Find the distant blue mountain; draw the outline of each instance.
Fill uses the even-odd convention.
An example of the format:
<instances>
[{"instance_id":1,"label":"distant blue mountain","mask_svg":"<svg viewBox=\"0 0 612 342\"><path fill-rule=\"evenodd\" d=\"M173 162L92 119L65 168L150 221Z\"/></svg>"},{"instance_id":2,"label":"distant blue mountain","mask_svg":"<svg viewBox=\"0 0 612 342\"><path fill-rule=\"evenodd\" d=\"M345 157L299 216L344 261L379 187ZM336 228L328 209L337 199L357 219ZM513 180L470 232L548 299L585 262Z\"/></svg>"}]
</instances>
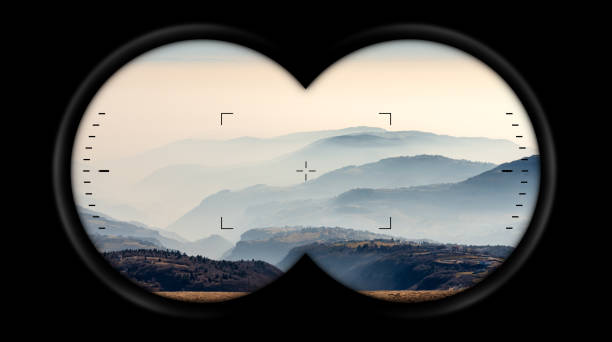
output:
<instances>
[{"instance_id":1,"label":"distant blue mountain","mask_svg":"<svg viewBox=\"0 0 612 342\"><path fill-rule=\"evenodd\" d=\"M385 226L385 218L393 217L393 232L397 235L416 238L429 238L437 241L476 244L495 244L514 245L518 242L528 225L538 197L540 170L540 156L532 156L521 160L505 163L485 172L458 183L438 184L390 189L375 189L369 188L353 189L323 202L300 203L299 210L289 202L285 204L285 208L296 208L291 213L291 217L285 216L286 209L267 212L262 208L258 208L259 212L267 214L267 219L283 225L290 221L296 224L303 224L302 220L308 218L312 224L341 224L358 229L374 229L378 226Z\"/></svg>"},{"instance_id":2,"label":"distant blue mountain","mask_svg":"<svg viewBox=\"0 0 612 342\"><path fill-rule=\"evenodd\" d=\"M184 240L172 233L158 230L148 227L142 223L132 222L125 222L113 219L102 213L83 208L78 208L79 213L85 229L95 246L101 251L113 251L131 249L150 248L179 250L189 255L199 255L214 259L219 259L223 253L230 249L234 245L219 235L214 234L204 238L192 242ZM103 226L105 229L98 229Z\"/></svg>"},{"instance_id":3,"label":"distant blue mountain","mask_svg":"<svg viewBox=\"0 0 612 342\"><path fill-rule=\"evenodd\" d=\"M284 136L266 139L246 137L223 141L188 140L174 143L129 159L117 168L136 174L138 170L150 170L142 175L134 186L126 190L123 197L131 200L146 216L125 216L160 226L167 226L207 196L224 189L236 190L257 184L282 187L303 183L304 174L296 174L296 169L302 168L307 160L309 169L317 170L308 174L308 179L313 180L326 173L346 166L373 163L383 159L401 156L432 155L442 155L448 158L493 163L498 163L519 158L518 146L508 140L466 137L455 137L415 131L387 131L381 128L365 127L355 127L346 129L296 133ZM117 199L118 204L124 199Z\"/></svg>"},{"instance_id":4,"label":"distant blue mountain","mask_svg":"<svg viewBox=\"0 0 612 342\"><path fill-rule=\"evenodd\" d=\"M518 146L507 140L476 137L457 137L418 131L383 131L362 132L332 136L318 140L297 151L291 153L280 159L285 160L294 158L301 159L308 157L313 160L332 158L340 159L344 165L361 164L393 156L430 154L435 155L443 155L450 158L483 161L495 161L512 160L518 157L516 151ZM347 161L350 156L354 161Z\"/></svg>"},{"instance_id":5,"label":"distant blue mountain","mask_svg":"<svg viewBox=\"0 0 612 342\"><path fill-rule=\"evenodd\" d=\"M312 189L331 189L338 193L357 187L366 188L392 188L432 184L437 183L448 183L461 181L495 167L496 164L452 159L441 156L429 155L419 155L412 157L395 157L383 159L379 161L358 166L348 166L324 174L311 182L306 183L301 187Z\"/></svg>"},{"instance_id":6,"label":"distant blue mountain","mask_svg":"<svg viewBox=\"0 0 612 342\"><path fill-rule=\"evenodd\" d=\"M380 201L425 201L439 203L447 203L454 202L460 206L468 196L473 200L486 200L485 208L495 204L506 205L509 198L516 202L519 198L519 193L525 193L528 199L533 199L537 194L540 172L540 156L534 155L521 160L502 164L492 169L455 184L438 184L410 187L400 187L392 189L369 189L365 188L353 189L339 195L334 201L339 204L358 203Z\"/></svg>"},{"instance_id":7,"label":"distant blue mountain","mask_svg":"<svg viewBox=\"0 0 612 342\"><path fill-rule=\"evenodd\" d=\"M226 217L229 224L245 229L266 226L277 226L275 221L265 219L266 215L273 217L282 217L283 222L289 222L293 219L300 219L292 214L303 216L302 224L307 226L308 213L301 212L300 208L310 205L322 205L320 200L332 198L337 195L355 188L371 187L376 188L387 188L406 187L444 182L457 182L493 168L494 164L452 159L440 156L416 156L412 157L394 157L358 166L350 166L341 168L322 175L319 178L290 187L274 187L263 185L255 185L239 191L221 191L205 198L201 203L167 228L185 237L197 237L203 226L217 224L220 217ZM236 237L238 231L225 232Z\"/></svg>"},{"instance_id":8,"label":"distant blue mountain","mask_svg":"<svg viewBox=\"0 0 612 342\"><path fill-rule=\"evenodd\" d=\"M389 227L389 217L392 217L392 230L388 233L410 239L431 239L442 242L477 244L500 244L513 246L517 243L528 224L537 199L539 186L539 156L532 156L524 160L518 160L501 165L460 182L390 188L354 188L329 197L318 197L314 196L296 197L299 193L308 194L312 191L307 184L293 188L271 188L263 185L251 187L239 192L223 191L207 198L168 229L186 236L208 222L214 223L221 215L242 231L249 228L272 226L340 226L380 233L378 227ZM429 174L439 177L433 169ZM430 163L429 157L421 159ZM469 167L473 167L469 162L464 162ZM386 177L379 177L384 183Z\"/></svg>"}]
</instances>

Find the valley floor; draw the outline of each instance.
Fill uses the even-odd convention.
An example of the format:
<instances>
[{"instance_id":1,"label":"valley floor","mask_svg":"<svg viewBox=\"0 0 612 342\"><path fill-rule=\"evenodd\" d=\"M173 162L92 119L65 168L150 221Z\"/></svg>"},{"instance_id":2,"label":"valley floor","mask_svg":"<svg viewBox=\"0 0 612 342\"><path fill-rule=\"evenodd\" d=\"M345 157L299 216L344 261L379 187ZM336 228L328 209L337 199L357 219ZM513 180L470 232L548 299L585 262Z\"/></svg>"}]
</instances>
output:
<instances>
[{"instance_id":1,"label":"valley floor","mask_svg":"<svg viewBox=\"0 0 612 342\"><path fill-rule=\"evenodd\" d=\"M410 303L437 300L457 293L461 290L424 290L420 291L408 290L383 290L381 291L358 291L361 293L376 298L388 301L395 302ZM169 298L177 300L200 303L207 303L227 301L233 299L249 294L249 292L228 292L179 291L175 292L154 292L157 294Z\"/></svg>"},{"instance_id":2,"label":"valley floor","mask_svg":"<svg viewBox=\"0 0 612 342\"><path fill-rule=\"evenodd\" d=\"M413 290L381 290L379 291L359 291L360 293L379 299L393 302L410 303L429 301L441 299L455 294L462 290L421 290L417 291Z\"/></svg>"},{"instance_id":3,"label":"valley floor","mask_svg":"<svg viewBox=\"0 0 612 342\"><path fill-rule=\"evenodd\" d=\"M167 291L154 292L161 296L177 300L191 302L201 303L205 303L220 302L230 300L249 294L249 292L222 292L200 291L177 291L173 292Z\"/></svg>"}]
</instances>

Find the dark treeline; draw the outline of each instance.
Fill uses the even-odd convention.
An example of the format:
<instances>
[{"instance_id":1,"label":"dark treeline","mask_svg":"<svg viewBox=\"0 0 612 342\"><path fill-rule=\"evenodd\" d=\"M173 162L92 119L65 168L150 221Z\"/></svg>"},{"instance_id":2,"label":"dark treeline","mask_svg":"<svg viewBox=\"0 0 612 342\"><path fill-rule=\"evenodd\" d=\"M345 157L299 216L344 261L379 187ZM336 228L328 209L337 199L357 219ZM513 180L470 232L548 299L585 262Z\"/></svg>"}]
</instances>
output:
<instances>
[{"instance_id":1,"label":"dark treeline","mask_svg":"<svg viewBox=\"0 0 612 342\"><path fill-rule=\"evenodd\" d=\"M265 262L256 260L246 261L238 261L214 260L199 256L190 256L175 250L145 249L137 249L102 253L104 257L125 276L142 286L152 291L252 291L261 287L277 278L283 273L275 267Z\"/></svg>"},{"instance_id":2,"label":"dark treeline","mask_svg":"<svg viewBox=\"0 0 612 342\"><path fill-rule=\"evenodd\" d=\"M410 242L379 239L368 241L351 241L339 243L315 243L294 248L279 265L282 269L290 266L304 253L309 254L318 265L345 285L358 290L439 290L460 289L470 287L484 278L504 261L505 257L511 253L514 248L507 246L474 246L420 242Z\"/></svg>"}]
</instances>

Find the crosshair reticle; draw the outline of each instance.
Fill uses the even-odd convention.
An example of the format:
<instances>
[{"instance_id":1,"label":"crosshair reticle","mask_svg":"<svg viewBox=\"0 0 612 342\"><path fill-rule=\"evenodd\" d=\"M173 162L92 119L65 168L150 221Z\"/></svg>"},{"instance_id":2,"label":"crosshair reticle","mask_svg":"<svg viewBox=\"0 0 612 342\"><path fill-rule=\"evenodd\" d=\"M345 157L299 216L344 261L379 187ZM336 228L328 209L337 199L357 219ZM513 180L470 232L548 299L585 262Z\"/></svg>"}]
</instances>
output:
<instances>
[{"instance_id":1,"label":"crosshair reticle","mask_svg":"<svg viewBox=\"0 0 612 342\"><path fill-rule=\"evenodd\" d=\"M304 167L305 168L296 170L296 172L303 173L304 173L304 181L306 182L308 179L308 173L312 173L317 171L314 169L308 169L308 163L306 160L304 163Z\"/></svg>"},{"instance_id":2,"label":"crosshair reticle","mask_svg":"<svg viewBox=\"0 0 612 342\"><path fill-rule=\"evenodd\" d=\"M220 40L190 39L156 47L122 66L100 87L82 115L72 150L71 187L83 230L104 259L121 274L146 290L165 297L202 303L228 300L254 292L280 277L307 253L324 272L349 288L383 300L405 302L438 300L470 290L508 260L528 229L539 199L541 158L539 144L528 111L503 78L476 57L448 45L428 40L406 39L379 43L357 50L330 66L306 90L279 65L254 50Z\"/></svg>"}]
</instances>

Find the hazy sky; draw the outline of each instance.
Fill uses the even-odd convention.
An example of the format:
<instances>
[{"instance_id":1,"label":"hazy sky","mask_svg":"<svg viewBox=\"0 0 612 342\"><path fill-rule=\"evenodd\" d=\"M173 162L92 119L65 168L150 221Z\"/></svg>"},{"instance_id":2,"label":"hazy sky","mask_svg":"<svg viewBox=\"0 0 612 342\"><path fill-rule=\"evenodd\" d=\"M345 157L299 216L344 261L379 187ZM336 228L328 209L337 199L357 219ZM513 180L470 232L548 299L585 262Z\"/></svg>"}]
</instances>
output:
<instances>
[{"instance_id":1,"label":"hazy sky","mask_svg":"<svg viewBox=\"0 0 612 342\"><path fill-rule=\"evenodd\" d=\"M171 44L149 52L123 67L100 90L88 108L81 123L84 128L103 119L103 137L98 138L97 158L112 159L128 156L181 139L226 139L244 136L271 137L299 131L332 129L356 126L371 126L394 130L418 130L457 136L474 136L507 139L529 147L536 147L533 131L523 107L506 83L494 72L478 60L458 50L437 43L404 40L377 44L348 55L322 73L306 90L287 72L268 58L241 46L217 41L190 41ZM80 130L75 146L82 146L86 141L90 129ZM235 112L234 117L225 117L223 127L219 122L220 112ZM393 124L389 127L388 118L378 112L393 112ZM105 117L98 117L97 112L106 112ZM515 135L525 136L519 142ZM520 127L512 127L511 123L518 123Z\"/></svg>"}]
</instances>

